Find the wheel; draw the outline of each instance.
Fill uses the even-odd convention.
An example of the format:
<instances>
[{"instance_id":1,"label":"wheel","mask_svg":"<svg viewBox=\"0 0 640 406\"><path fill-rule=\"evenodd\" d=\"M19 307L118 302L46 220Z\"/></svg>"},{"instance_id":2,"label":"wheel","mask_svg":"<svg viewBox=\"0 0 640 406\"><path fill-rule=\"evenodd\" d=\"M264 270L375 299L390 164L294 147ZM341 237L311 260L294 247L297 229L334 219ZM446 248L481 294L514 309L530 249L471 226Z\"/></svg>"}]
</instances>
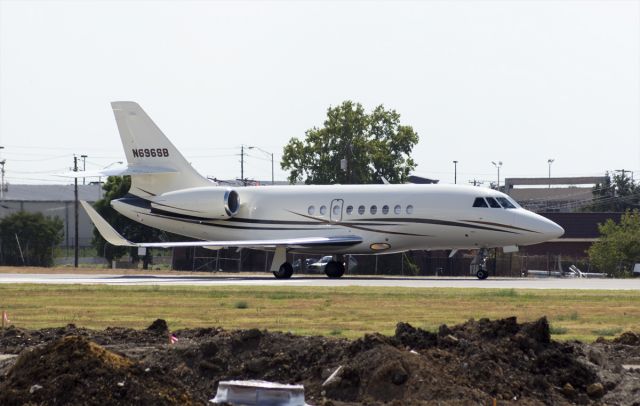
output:
<instances>
[{"instance_id":1,"label":"wheel","mask_svg":"<svg viewBox=\"0 0 640 406\"><path fill-rule=\"evenodd\" d=\"M345 272L345 268L343 263L342 262L334 261L332 260L325 265L325 274L330 278L340 278Z\"/></svg>"},{"instance_id":2,"label":"wheel","mask_svg":"<svg viewBox=\"0 0 640 406\"><path fill-rule=\"evenodd\" d=\"M274 271L273 274L277 279L288 279L292 276L293 272L293 267L290 263L286 262L280 266L278 271Z\"/></svg>"},{"instance_id":3,"label":"wheel","mask_svg":"<svg viewBox=\"0 0 640 406\"><path fill-rule=\"evenodd\" d=\"M488 278L488 276L489 276L487 271L481 268L477 271L476 275L479 280L483 280Z\"/></svg>"}]
</instances>

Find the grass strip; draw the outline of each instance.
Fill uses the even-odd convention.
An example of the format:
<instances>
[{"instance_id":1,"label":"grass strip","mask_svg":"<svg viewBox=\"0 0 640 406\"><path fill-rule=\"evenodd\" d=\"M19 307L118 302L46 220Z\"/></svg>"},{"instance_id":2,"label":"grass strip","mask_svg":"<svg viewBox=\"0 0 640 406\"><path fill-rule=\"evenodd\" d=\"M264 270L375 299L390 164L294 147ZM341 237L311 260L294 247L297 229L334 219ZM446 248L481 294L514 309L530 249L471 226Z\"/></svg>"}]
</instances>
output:
<instances>
[{"instance_id":1,"label":"grass strip","mask_svg":"<svg viewBox=\"0 0 640 406\"><path fill-rule=\"evenodd\" d=\"M355 338L374 332L393 334L396 323L402 321L427 330L435 331L439 325L461 323L471 318L499 318L516 316L520 322L547 316L553 328L553 339L592 341L600 335L609 336L631 330L640 332L640 294L630 291L539 290L495 289L353 287L267 287L211 286L204 287L6 284L0 286L0 309L8 312L13 325L31 329L62 326L72 323L82 327L101 329L110 326L144 328L157 318L165 319L172 329L218 326L228 329L256 328L291 332L306 335L325 335Z\"/></svg>"}]
</instances>

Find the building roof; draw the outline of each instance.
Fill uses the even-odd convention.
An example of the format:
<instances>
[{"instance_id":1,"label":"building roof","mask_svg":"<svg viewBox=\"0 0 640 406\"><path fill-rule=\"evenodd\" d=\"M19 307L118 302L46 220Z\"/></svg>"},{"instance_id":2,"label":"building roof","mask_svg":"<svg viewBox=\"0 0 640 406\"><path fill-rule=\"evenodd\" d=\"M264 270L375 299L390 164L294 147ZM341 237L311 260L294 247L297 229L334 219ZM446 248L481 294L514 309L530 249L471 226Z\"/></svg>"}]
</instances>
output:
<instances>
[{"instance_id":1,"label":"building roof","mask_svg":"<svg viewBox=\"0 0 640 406\"><path fill-rule=\"evenodd\" d=\"M3 195L3 200L10 201L40 201L44 202L49 201L74 201L74 185L42 185L20 184L9 184ZM98 200L102 197L103 193L101 189L101 185L95 184L78 185L78 194L79 200L84 200L90 202L94 202Z\"/></svg>"},{"instance_id":2,"label":"building roof","mask_svg":"<svg viewBox=\"0 0 640 406\"><path fill-rule=\"evenodd\" d=\"M574 201L583 200L588 201L593 199L592 188L568 187L570 188L524 188L512 189L509 191L509 195L518 201L540 200L553 201Z\"/></svg>"}]
</instances>

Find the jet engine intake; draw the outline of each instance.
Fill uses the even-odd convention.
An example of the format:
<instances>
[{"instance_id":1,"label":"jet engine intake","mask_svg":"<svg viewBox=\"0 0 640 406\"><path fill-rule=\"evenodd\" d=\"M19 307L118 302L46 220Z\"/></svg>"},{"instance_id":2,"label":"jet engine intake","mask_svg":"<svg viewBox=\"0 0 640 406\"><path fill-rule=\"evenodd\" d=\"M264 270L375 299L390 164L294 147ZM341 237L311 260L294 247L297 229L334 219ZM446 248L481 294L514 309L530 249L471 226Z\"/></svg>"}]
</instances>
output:
<instances>
[{"instance_id":1,"label":"jet engine intake","mask_svg":"<svg viewBox=\"0 0 640 406\"><path fill-rule=\"evenodd\" d=\"M203 187L186 189L168 192L155 197L151 202L151 207L157 211L163 211L188 216L205 218L210 219L225 219L233 217L239 212L240 206L240 200L238 192L230 188L214 187Z\"/></svg>"}]
</instances>

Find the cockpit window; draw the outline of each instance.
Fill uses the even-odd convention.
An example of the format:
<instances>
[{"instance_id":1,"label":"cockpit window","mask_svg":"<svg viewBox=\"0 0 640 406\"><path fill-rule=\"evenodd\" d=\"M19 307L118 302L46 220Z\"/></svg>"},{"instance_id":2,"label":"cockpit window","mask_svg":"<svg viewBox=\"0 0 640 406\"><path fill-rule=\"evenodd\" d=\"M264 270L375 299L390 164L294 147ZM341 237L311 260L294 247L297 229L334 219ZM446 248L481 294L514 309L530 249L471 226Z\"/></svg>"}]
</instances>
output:
<instances>
[{"instance_id":1,"label":"cockpit window","mask_svg":"<svg viewBox=\"0 0 640 406\"><path fill-rule=\"evenodd\" d=\"M507 209L513 209L517 208L506 198L502 197L498 197L496 198L503 207Z\"/></svg>"},{"instance_id":2,"label":"cockpit window","mask_svg":"<svg viewBox=\"0 0 640 406\"><path fill-rule=\"evenodd\" d=\"M488 206L485 200L481 197L476 197L473 204L473 207L482 207L487 208Z\"/></svg>"},{"instance_id":3,"label":"cockpit window","mask_svg":"<svg viewBox=\"0 0 640 406\"><path fill-rule=\"evenodd\" d=\"M490 206L490 207L495 208L502 208L502 207L495 199L491 197L487 197L486 199Z\"/></svg>"}]
</instances>

